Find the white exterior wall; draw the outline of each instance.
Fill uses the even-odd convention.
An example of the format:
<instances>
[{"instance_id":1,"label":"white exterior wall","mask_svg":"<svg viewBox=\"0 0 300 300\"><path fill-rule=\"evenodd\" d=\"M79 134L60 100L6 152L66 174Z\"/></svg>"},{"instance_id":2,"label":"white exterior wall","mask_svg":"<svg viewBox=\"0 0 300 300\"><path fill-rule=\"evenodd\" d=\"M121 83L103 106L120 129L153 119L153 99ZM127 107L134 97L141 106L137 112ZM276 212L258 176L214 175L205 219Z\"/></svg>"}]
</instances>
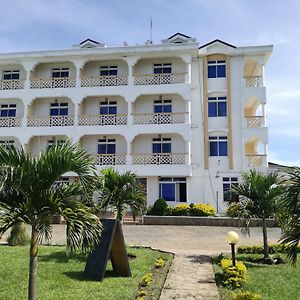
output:
<instances>
[{"instance_id":1,"label":"white exterior wall","mask_svg":"<svg viewBox=\"0 0 300 300\"><path fill-rule=\"evenodd\" d=\"M127 61L117 60L106 60L104 61L95 61L89 62L87 63L82 71L82 76L89 77L95 77L100 76L100 67L103 66L117 66L118 68L118 75L120 76L124 76L128 75L128 66L126 62Z\"/></svg>"},{"instance_id":2,"label":"white exterior wall","mask_svg":"<svg viewBox=\"0 0 300 300\"><path fill-rule=\"evenodd\" d=\"M58 62L54 63L43 63L38 65L32 73L32 78L51 78L52 76L52 69L55 68L69 68L69 77L74 78L76 77L76 70L73 64L69 62Z\"/></svg>"}]
</instances>

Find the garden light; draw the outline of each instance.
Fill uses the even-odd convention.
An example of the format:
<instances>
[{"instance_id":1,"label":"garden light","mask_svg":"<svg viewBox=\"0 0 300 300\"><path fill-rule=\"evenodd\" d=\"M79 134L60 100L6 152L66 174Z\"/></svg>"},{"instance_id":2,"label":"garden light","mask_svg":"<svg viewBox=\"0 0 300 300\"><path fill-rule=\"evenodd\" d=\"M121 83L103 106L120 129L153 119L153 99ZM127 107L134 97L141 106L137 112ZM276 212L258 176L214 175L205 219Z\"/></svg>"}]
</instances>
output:
<instances>
[{"instance_id":1,"label":"garden light","mask_svg":"<svg viewBox=\"0 0 300 300\"><path fill-rule=\"evenodd\" d=\"M239 240L239 235L234 231L229 231L228 233L227 231L226 238L227 240L230 245L231 245L232 259L233 266L236 266L235 255L235 246Z\"/></svg>"}]
</instances>

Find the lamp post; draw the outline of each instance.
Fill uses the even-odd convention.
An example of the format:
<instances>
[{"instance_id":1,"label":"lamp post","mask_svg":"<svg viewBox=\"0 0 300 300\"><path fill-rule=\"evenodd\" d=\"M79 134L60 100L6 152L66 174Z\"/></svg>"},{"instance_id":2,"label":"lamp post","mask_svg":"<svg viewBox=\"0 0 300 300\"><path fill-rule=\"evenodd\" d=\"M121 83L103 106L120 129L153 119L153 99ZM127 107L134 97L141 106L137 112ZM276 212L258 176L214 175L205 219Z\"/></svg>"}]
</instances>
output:
<instances>
[{"instance_id":1,"label":"lamp post","mask_svg":"<svg viewBox=\"0 0 300 300\"><path fill-rule=\"evenodd\" d=\"M226 238L228 242L231 246L232 260L233 265L234 267L236 266L235 253L235 246L239 240L239 235L234 231L228 231L226 235Z\"/></svg>"}]
</instances>

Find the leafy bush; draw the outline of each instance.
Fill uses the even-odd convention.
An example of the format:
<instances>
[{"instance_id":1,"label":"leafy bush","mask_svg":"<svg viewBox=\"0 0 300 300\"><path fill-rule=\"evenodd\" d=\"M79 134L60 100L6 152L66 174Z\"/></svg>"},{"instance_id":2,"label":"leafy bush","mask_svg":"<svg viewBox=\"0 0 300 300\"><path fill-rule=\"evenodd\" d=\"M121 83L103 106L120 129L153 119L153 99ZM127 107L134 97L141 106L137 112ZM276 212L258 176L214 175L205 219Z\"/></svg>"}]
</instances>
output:
<instances>
[{"instance_id":1,"label":"leafy bush","mask_svg":"<svg viewBox=\"0 0 300 300\"><path fill-rule=\"evenodd\" d=\"M173 207L169 207L168 210L169 215L176 216L187 216L189 215L189 211L190 207L188 204L180 204Z\"/></svg>"},{"instance_id":2,"label":"leafy bush","mask_svg":"<svg viewBox=\"0 0 300 300\"><path fill-rule=\"evenodd\" d=\"M153 206L150 212L151 215L154 215L161 216L165 215L166 210L168 206L165 199L161 198L160 198L155 201Z\"/></svg>"},{"instance_id":3,"label":"leafy bush","mask_svg":"<svg viewBox=\"0 0 300 300\"><path fill-rule=\"evenodd\" d=\"M138 291L138 295L136 296L135 300L145 300L145 298L147 295L148 294L147 291L143 290L139 290L141 291Z\"/></svg>"},{"instance_id":4,"label":"leafy bush","mask_svg":"<svg viewBox=\"0 0 300 300\"><path fill-rule=\"evenodd\" d=\"M163 258L160 258L156 259L155 263L155 267L158 268L163 268L165 265L165 260L161 259Z\"/></svg>"},{"instance_id":5,"label":"leafy bush","mask_svg":"<svg viewBox=\"0 0 300 300\"><path fill-rule=\"evenodd\" d=\"M240 291L242 292L234 293L232 296L232 300L262 300L262 297L258 294L253 293L248 291Z\"/></svg>"},{"instance_id":6,"label":"leafy bush","mask_svg":"<svg viewBox=\"0 0 300 300\"><path fill-rule=\"evenodd\" d=\"M232 218L237 217L239 217L241 208L241 205L238 203L231 203L227 209L226 212L227 216Z\"/></svg>"},{"instance_id":7,"label":"leafy bush","mask_svg":"<svg viewBox=\"0 0 300 300\"><path fill-rule=\"evenodd\" d=\"M255 245L257 246L239 246L237 250L238 253L241 254L263 254L263 246ZM269 244L269 252L270 254L283 253L287 252L288 246L289 245L283 244ZM300 247L298 247L298 251L300 254Z\"/></svg>"},{"instance_id":8,"label":"leafy bush","mask_svg":"<svg viewBox=\"0 0 300 300\"><path fill-rule=\"evenodd\" d=\"M151 273L149 273L145 275L142 278L142 283L141 281L140 286L144 287L150 285L152 283L153 279L153 274Z\"/></svg>"},{"instance_id":9,"label":"leafy bush","mask_svg":"<svg viewBox=\"0 0 300 300\"><path fill-rule=\"evenodd\" d=\"M200 203L198 204L190 204L190 207L189 212L191 216L214 216L216 212L216 209L212 206L208 204L204 204Z\"/></svg>"},{"instance_id":10,"label":"leafy bush","mask_svg":"<svg viewBox=\"0 0 300 300\"><path fill-rule=\"evenodd\" d=\"M247 269L243 262L237 261L236 260L236 264L235 268L232 264L232 259L228 258L229 259L223 258L220 263L220 265L223 271L223 282L225 286L230 286L233 288L237 288L243 285L246 281L246 277Z\"/></svg>"},{"instance_id":11,"label":"leafy bush","mask_svg":"<svg viewBox=\"0 0 300 300\"><path fill-rule=\"evenodd\" d=\"M19 223L12 227L10 235L7 240L7 241L10 246L23 246L29 244L30 240L30 238L28 234L26 232L26 228L24 224L23 223Z\"/></svg>"}]
</instances>

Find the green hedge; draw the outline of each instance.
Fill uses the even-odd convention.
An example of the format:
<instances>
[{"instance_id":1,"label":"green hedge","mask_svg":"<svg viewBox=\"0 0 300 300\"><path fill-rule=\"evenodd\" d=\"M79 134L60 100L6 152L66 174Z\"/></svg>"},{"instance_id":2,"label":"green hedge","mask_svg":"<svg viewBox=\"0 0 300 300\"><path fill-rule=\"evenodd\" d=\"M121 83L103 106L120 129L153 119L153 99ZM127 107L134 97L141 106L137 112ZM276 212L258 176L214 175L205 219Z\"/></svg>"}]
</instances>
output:
<instances>
[{"instance_id":1,"label":"green hedge","mask_svg":"<svg viewBox=\"0 0 300 300\"><path fill-rule=\"evenodd\" d=\"M237 250L238 253L241 254L262 254L264 253L263 248L263 246L257 245L255 246L239 246ZM285 253L287 250L288 246L285 244L269 244L269 252L270 254L281 253ZM300 254L300 247L298 247L298 251Z\"/></svg>"}]
</instances>

